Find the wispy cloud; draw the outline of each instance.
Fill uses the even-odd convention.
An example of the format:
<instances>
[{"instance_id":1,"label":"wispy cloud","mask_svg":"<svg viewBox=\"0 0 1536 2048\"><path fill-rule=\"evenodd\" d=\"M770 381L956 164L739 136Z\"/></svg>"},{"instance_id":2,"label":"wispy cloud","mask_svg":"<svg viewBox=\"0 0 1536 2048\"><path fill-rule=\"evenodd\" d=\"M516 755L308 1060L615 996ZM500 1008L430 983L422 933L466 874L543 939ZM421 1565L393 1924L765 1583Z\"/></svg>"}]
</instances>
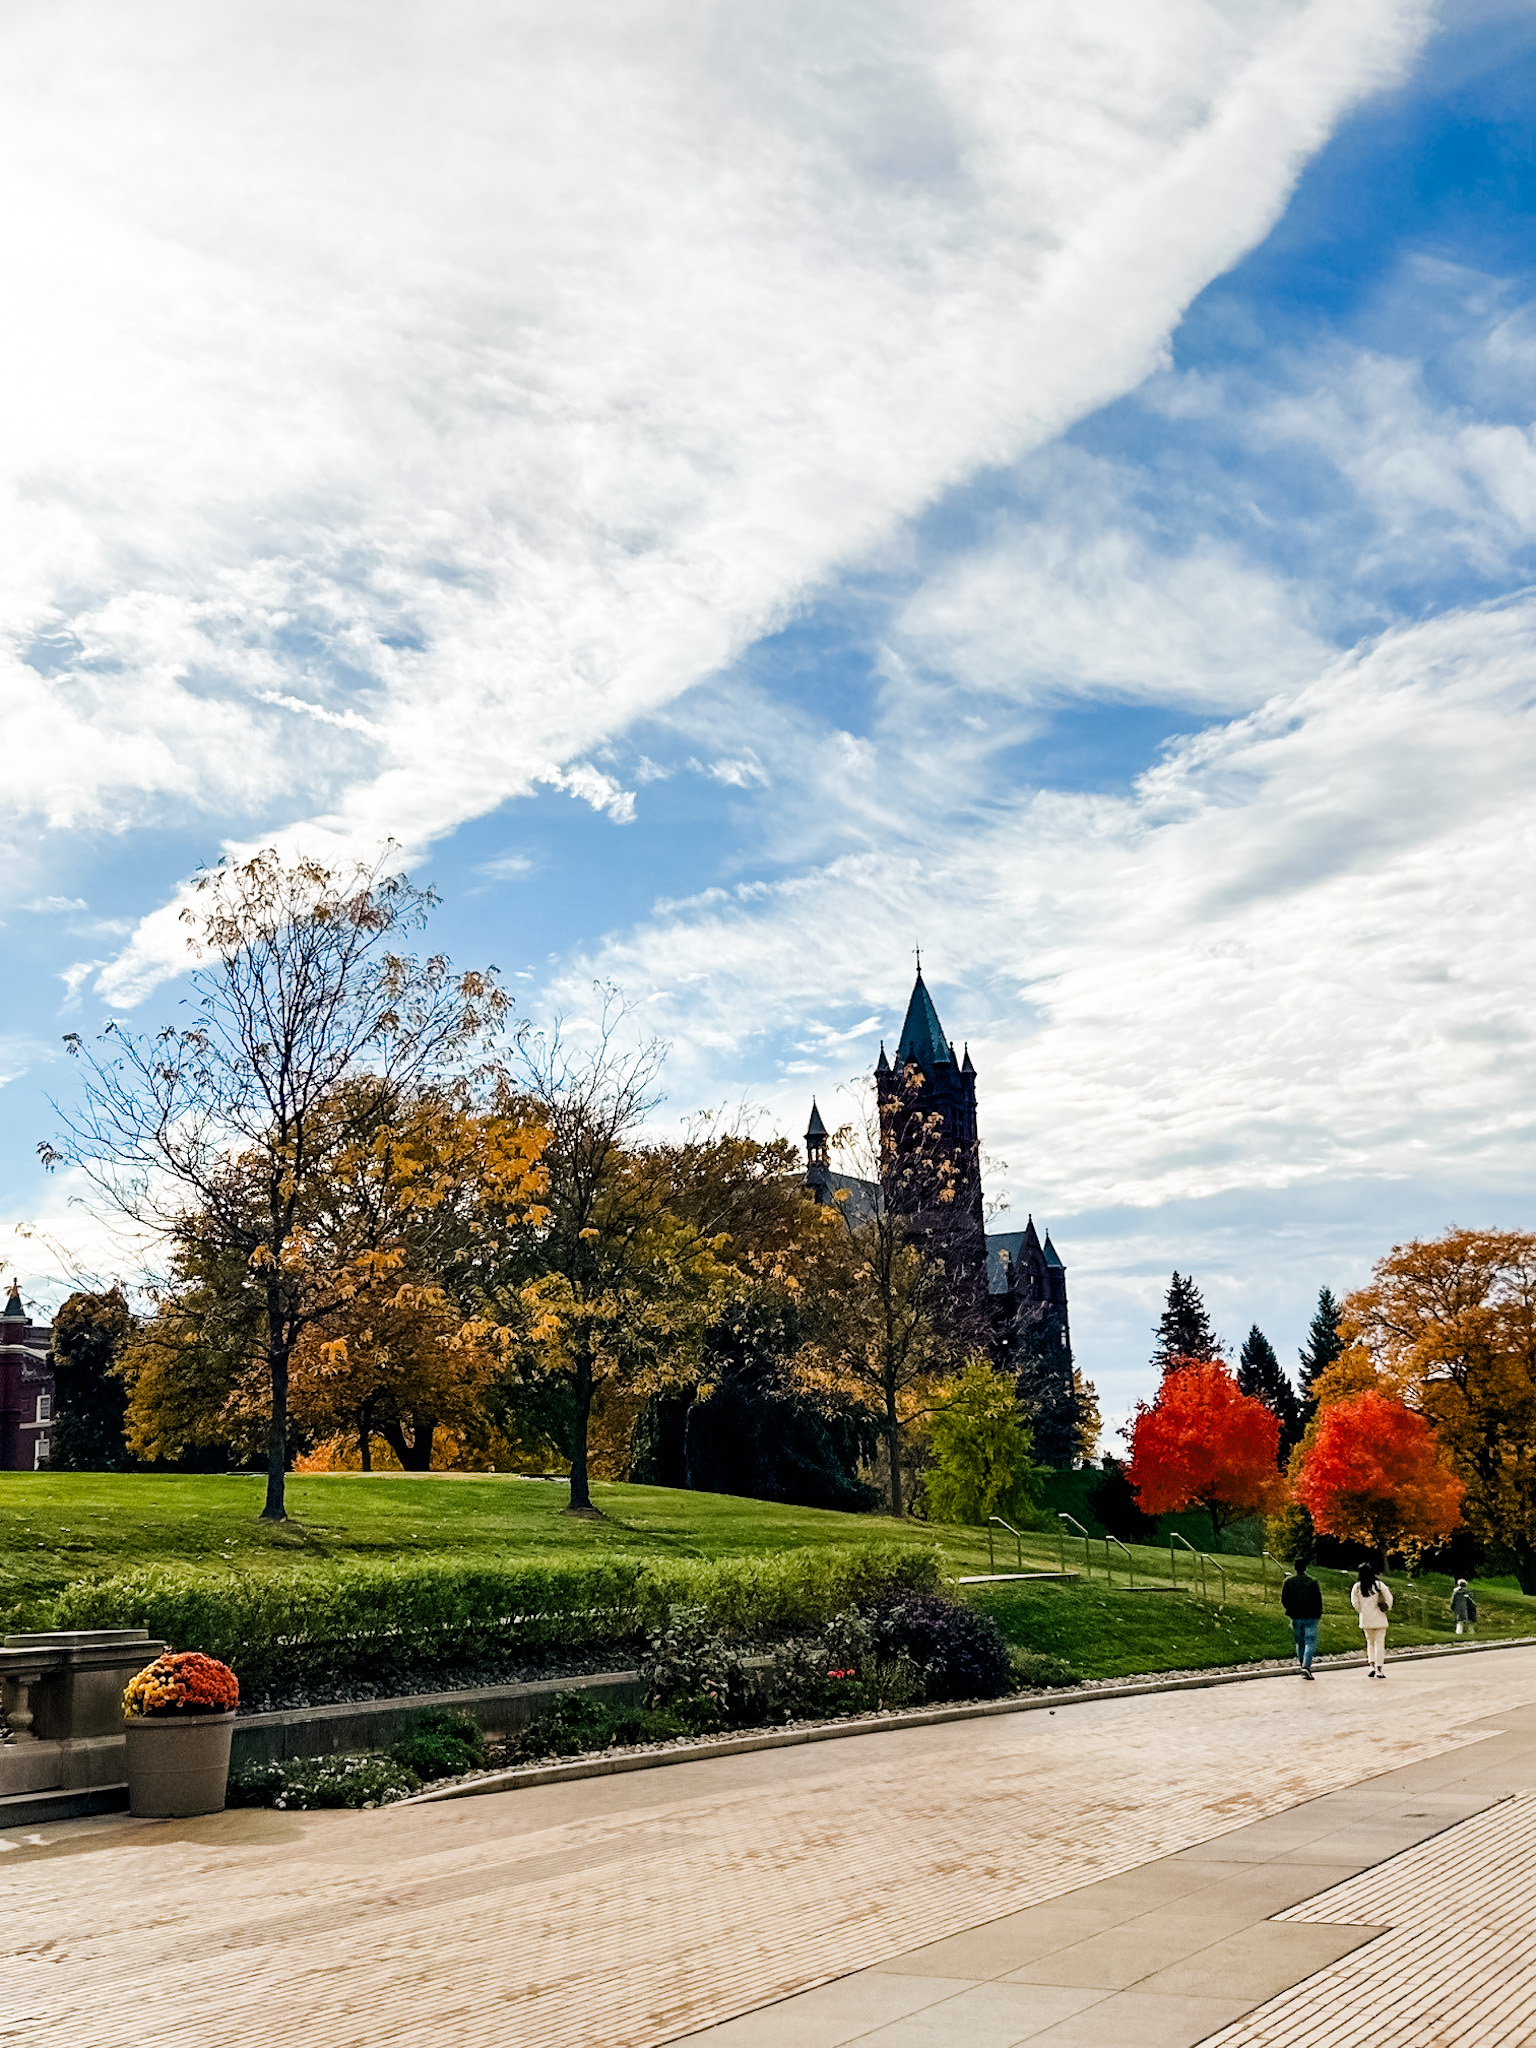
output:
<instances>
[{"instance_id":1,"label":"wispy cloud","mask_svg":"<svg viewBox=\"0 0 1536 2048\"><path fill-rule=\"evenodd\" d=\"M629 796L589 763L626 724L677 699L959 479L1049 438L1147 373L1188 298L1270 225L1300 165L1350 101L1396 74L1428 24L1419 0L1174 0L1004 6L705 9L587 1L536 24L463 1L375 20L362 53L352 8L239 8L202 30L171 6L149 65L141 21L80 1L12 17L2 32L15 93L0 127L0 160L36 197L10 248L11 284L30 316L6 329L0 385L0 508L12 590L4 674L11 746L29 806L58 826L205 817L233 838L300 826L326 844L371 847L390 832L412 849L544 781L624 815ZM169 964L156 924L109 984L122 1000Z\"/></svg>"}]
</instances>

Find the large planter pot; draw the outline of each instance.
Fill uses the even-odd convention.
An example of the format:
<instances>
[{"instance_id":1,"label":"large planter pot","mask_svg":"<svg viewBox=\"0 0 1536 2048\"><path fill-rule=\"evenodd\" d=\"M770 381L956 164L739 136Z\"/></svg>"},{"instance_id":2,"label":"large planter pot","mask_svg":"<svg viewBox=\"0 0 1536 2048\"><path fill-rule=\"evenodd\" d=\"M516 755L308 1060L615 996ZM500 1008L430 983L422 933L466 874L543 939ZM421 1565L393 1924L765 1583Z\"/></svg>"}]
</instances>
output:
<instances>
[{"instance_id":1,"label":"large planter pot","mask_svg":"<svg viewBox=\"0 0 1536 2048\"><path fill-rule=\"evenodd\" d=\"M126 1718L127 1770L131 1814L141 1817L186 1817L219 1812L224 1808L235 1712L216 1714L181 1714Z\"/></svg>"}]
</instances>

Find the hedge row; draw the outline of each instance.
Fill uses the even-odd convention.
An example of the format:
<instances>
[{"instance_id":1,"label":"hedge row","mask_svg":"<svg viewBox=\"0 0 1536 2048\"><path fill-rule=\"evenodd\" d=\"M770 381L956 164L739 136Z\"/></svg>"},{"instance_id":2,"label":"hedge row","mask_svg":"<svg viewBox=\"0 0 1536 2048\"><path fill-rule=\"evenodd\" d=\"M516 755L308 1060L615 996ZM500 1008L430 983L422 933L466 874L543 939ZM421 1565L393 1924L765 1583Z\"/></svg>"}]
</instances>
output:
<instances>
[{"instance_id":1,"label":"hedge row","mask_svg":"<svg viewBox=\"0 0 1536 2048\"><path fill-rule=\"evenodd\" d=\"M939 1582L939 1555L926 1549L880 1544L708 1562L677 1562L624 1557L505 1565L410 1562L231 1576L184 1567L156 1567L76 1583L59 1598L53 1617L54 1628L144 1627L176 1648L197 1648L230 1664L247 1686L324 1676L378 1674L396 1665L444 1666L631 1644L678 1607L699 1607L711 1625L733 1638L767 1638L896 1593L935 1588Z\"/></svg>"}]
</instances>

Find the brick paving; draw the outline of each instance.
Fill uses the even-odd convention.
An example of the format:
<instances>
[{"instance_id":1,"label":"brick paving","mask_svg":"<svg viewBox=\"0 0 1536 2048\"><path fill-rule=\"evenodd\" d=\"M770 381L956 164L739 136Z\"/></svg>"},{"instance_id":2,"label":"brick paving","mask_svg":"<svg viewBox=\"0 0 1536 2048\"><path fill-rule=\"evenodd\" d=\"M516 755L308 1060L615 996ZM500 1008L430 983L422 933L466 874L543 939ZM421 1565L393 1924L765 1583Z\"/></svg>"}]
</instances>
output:
<instances>
[{"instance_id":1,"label":"brick paving","mask_svg":"<svg viewBox=\"0 0 1536 2048\"><path fill-rule=\"evenodd\" d=\"M1211 2039L1211 2048L1394 2048L1496 2048L1522 2048L1536 2039L1536 1793L1516 1794L1435 1838L1276 1916L1276 1921L1362 1925L1385 1931L1343 1965L1327 1968Z\"/></svg>"},{"instance_id":2,"label":"brick paving","mask_svg":"<svg viewBox=\"0 0 1536 2048\"><path fill-rule=\"evenodd\" d=\"M1397 1667L1385 1688L1340 1671L1311 1686L1275 1681L882 1734L847 1743L710 1760L660 1771L361 1815L233 1813L189 1823L85 1823L42 1829L0 1851L0 2040L14 2048L111 2048L166 2023L200 2043L331 2048L648 2048L1222 1835L1316 1797L1484 1739L1471 1723L1536 1701L1536 1649Z\"/></svg>"}]
</instances>

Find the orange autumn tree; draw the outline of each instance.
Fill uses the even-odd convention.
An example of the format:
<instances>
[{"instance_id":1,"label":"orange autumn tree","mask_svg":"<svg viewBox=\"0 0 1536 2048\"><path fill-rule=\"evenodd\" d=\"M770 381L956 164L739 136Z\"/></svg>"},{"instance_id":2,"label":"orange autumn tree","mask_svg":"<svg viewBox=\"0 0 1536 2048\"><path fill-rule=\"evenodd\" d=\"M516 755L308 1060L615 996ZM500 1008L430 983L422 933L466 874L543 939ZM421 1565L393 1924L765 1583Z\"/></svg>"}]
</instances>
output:
<instances>
[{"instance_id":1,"label":"orange autumn tree","mask_svg":"<svg viewBox=\"0 0 1536 2048\"><path fill-rule=\"evenodd\" d=\"M1295 1491L1319 1532L1368 1545L1380 1555L1446 1539L1460 1519L1465 1486L1442 1460L1434 1435L1426 1419L1389 1394L1369 1389L1331 1403L1321 1411L1295 1480Z\"/></svg>"},{"instance_id":2,"label":"orange autumn tree","mask_svg":"<svg viewBox=\"0 0 1536 2048\"><path fill-rule=\"evenodd\" d=\"M1171 1362L1155 1402L1139 1405L1132 1425L1129 1476L1143 1514L1155 1515L1202 1507L1210 1516L1218 1549L1223 1529L1235 1519L1275 1509L1284 1488L1277 1467L1280 1421L1261 1401L1244 1393L1221 1360L1177 1359Z\"/></svg>"},{"instance_id":3,"label":"orange autumn tree","mask_svg":"<svg viewBox=\"0 0 1536 2048\"><path fill-rule=\"evenodd\" d=\"M1437 1239L1400 1244L1377 1263L1368 1286L1351 1294L1344 1304L1341 1331L1353 1357L1431 1422L1441 1451L1466 1486L1465 1520L1484 1542L1506 1553L1525 1593L1536 1593L1536 1233L1452 1228Z\"/></svg>"}]
</instances>

